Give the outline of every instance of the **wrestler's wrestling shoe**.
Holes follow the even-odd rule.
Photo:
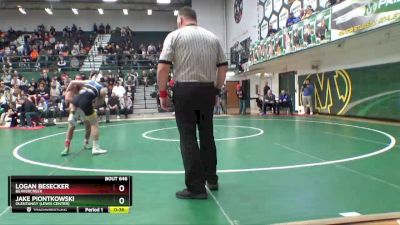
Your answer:
[[[94,155],[103,154],[107,153],[107,150],[105,150],[101,149],[97,147],[92,149],[92,154]]]
[[[61,152],[61,156],[65,156],[69,155],[71,141],[70,140],[66,140],[64,144],[65,146],[64,151]]]
[[[83,148],[86,150],[90,150],[91,148],[91,146],[89,144],[89,140],[84,140],[84,143]]]
[[[69,154],[69,148],[65,148],[64,151],[61,152],[61,156],[68,156]]]

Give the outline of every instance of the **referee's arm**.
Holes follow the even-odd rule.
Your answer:
[[[221,89],[223,84],[225,83],[226,75],[226,74],[228,70],[228,62],[227,62],[225,54],[219,42],[218,44],[218,54],[217,69],[218,67],[217,76],[217,82],[216,87],[217,89]]]
[[[174,56],[174,46],[173,42],[172,33],[170,33],[166,38],[164,42],[163,49],[160,55],[160,58],[158,63],[157,74],[157,81],[159,89],[160,103],[162,109],[167,110],[168,110],[167,97],[167,87],[168,77]]]

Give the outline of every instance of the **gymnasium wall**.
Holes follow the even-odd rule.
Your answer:
[[[315,87],[315,93],[314,104],[318,112],[325,114],[360,117],[379,119],[400,120],[400,62],[388,64],[350,69],[344,69],[316,74],[311,74],[298,77],[298,90],[300,90],[300,86],[306,78],[309,78]],[[301,96],[299,100],[301,102]]]
[[[248,38],[251,38],[251,42],[255,42],[258,38],[258,5],[257,7],[258,1],[256,0],[226,0],[226,12],[227,34],[227,44],[228,50],[237,42],[241,42]],[[234,5],[235,7],[235,2],[242,3],[242,7],[237,7],[242,9],[241,17],[240,14],[236,14],[239,20],[235,21],[235,12]]]
[[[27,15],[20,14],[17,9],[13,10],[0,10],[0,30],[8,30],[11,25],[16,30],[24,30],[31,31],[37,28],[37,25],[42,24],[49,26],[53,25],[58,30],[62,30],[66,25],[70,26],[74,23],[78,26],[82,27],[83,30],[92,30],[95,22],[99,25],[101,23],[107,24],[108,22],[114,28],[118,26],[120,27],[129,25],[134,31],[171,31],[176,29],[176,18],[172,12],[165,12],[153,11],[153,15],[148,16],[146,11],[130,11],[128,16],[123,15],[122,11],[116,11],[106,10],[103,15],[99,15],[97,11],[93,10],[80,10],[78,15],[74,15],[71,10],[58,10],[54,11],[54,15],[49,15],[43,10],[27,10]]]
[[[196,10],[198,21],[198,25],[214,33],[219,39],[221,43],[222,47],[226,51],[226,23],[224,18],[225,16],[225,0],[192,0],[192,8]]]

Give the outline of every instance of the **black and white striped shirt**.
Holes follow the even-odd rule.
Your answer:
[[[159,63],[174,64],[174,80],[180,82],[216,82],[217,78],[217,67],[228,64],[224,53],[220,43],[216,35],[206,29],[193,25],[189,25],[172,32],[166,37],[161,55],[160,56]]]

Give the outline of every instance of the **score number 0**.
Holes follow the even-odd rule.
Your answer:
[[[118,189],[120,192],[124,192],[125,190],[125,186],[123,185],[119,185]],[[124,197],[120,197],[119,200],[119,202],[122,206],[125,202],[125,198]]]

